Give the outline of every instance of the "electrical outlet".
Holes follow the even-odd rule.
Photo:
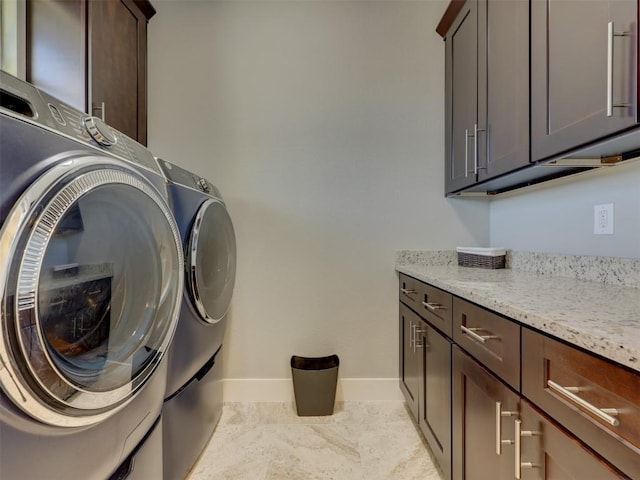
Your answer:
[[[594,205],[594,235],[614,235],[614,205],[611,204]]]

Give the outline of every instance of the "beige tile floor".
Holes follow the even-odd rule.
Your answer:
[[[333,415],[324,417],[297,417],[294,405],[287,403],[233,403],[225,404],[221,420],[204,452],[192,470],[188,480],[309,480],[317,479],[354,480],[442,480],[441,475],[433,463],[426,445],[409,415],[403,402],[345,402],[337,404]]]

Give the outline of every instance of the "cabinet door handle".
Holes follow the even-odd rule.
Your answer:
[[[522,469],[540,468],[540,464],[529,462],[522,462],[521,455],[521,441],[523,437],[541,436],[543,432],[537,431],[528,431],[522,430],[522,421],[516,418],[515,423],[515,463],[515,476],[516,480],[520,480],[522,475],[521,476]]]
[[[470,134],[468,129],[465,130],[465,177],[467,177],[469,173],[477,174],[477,136],[478,128],[477,123],[474,126],[474,133]],[[469,154],[468,149],[468,141],[469,137],[474,137],[474,167],[471,171],[468,167],[468,158]]]
[[[613,64],[614,42],[614,36],[623,37],[630,36],[630,32],[625,32],[615,33],[614,28],[614,21],[608,22],[607,43],[607,117],[611,117],[613,114],[613,108],[624,108],[632,106],[628,103],[616,104],[613,103]]]
[[[474,125],[474,169],[473,171],[474,175],[477,175],[478,163],[478,126],[476,122]]]
[[[410,322],[410,348],[411,348],[414,353],[415,351],[415,329],[416,325],[411,321]]]
[[[105,120],[106,114],[106,108],[105,103],[103,100],[100,107],[92,107],[93,112],[92,113],[96,111],[96,110],[100,110],[101,112],[101,119],[103,122],[107,120]]]
[[[442,310],[447,308],[442,305],[437,303],[423,302],[422,301],[422,305],[429,309],[430,311],[434,312],[438,310]]]
[[[469,133],[468,129],[465,129],[465,177],[468,177],[469,170],[468,169],[468,143]]]
[[[473,171],[474,175],[477,175],[479,169],[486,169],[483,167],[479,167],[478,156],[478,132],[483,132],[486,130],[484,129],[480,129],[479,130],[478,125],[477,122],[474,126],[474,167]]]
[[[416,290],[410,289],[400,288],[401,292],[405,295],[410,295],[416,293]]]
[[[475,340],[483,344],[490,339],[497,339],[501,337],[492,335],[480,335],[475,332],[479,331],[483,331],[483,328],[469,328],[463,325],[460,326],[462,333],[466,334]]]
[[[414,353],[417,349],[422,348],[427,345],[422,343],[418,343],[418,335],[421,335],[426,332],[426,330],[418,328],[418,326],[416,326],[414,344],[415,346]]]
[[[511,411],[502,411],[502,407],[501,402],[495,402],[495,421],[496,443],[496,453],[499,457],[502,453],[502,445],[510,445],[515,442],[511,440],[502,440],[502,418],[505,417],[517,416],[519,412]]]
[[[612,426],[619,426],[620,423],[618,419],[613,417],[618,415],[618,410],[614,408],[598,408],[572,392],[578,392],[580,391],[579,387],[564,387],[551,380],[547,380],[547,386],[559,395],[569,401],[582,407],[589,412]]]

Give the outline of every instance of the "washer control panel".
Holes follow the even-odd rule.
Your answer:
[[[81,112],[50,95],[38,89],[32,85],[0,70],[0,110],[20,119],[54,130],[98,150],[107,152],[120,158],[144,167],[157,173],[162,173],[151,152],[142,145],[107,124],[99,118]]]

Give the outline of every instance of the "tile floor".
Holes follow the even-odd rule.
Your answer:
[[[428,449],[406,409],[404,402],[337,402],[334,415],[323,417],[297,417],[293,403],[233,403],[225,404],[221,420],[206,449],[193,469],[187,480],[304,480],[321,479],[350,480],[442,480],[441,475],[432,462]]]

